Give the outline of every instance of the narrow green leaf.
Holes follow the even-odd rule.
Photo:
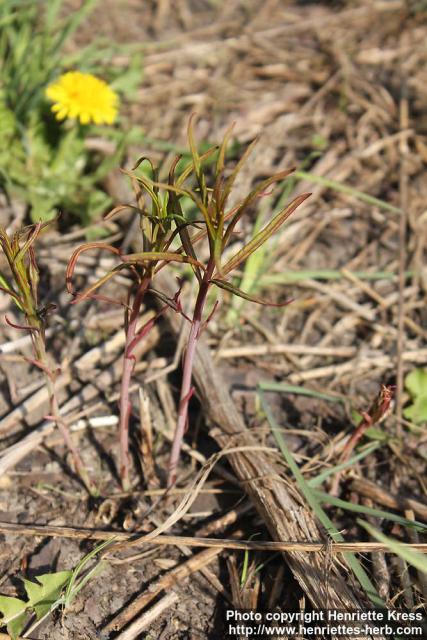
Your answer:
[[[185,181],[193,172],[195,170],[193,161],[191,161],[184,169],[180,174],[175,183],[177,187],[181,187]],[[218,147],[214,146],[200,156],[200,161],[201,163],[210,158],[214,153],[218,151]]]
[[[63,0],[52,0],[46,5],[45,20],[46,28],[48,32],[52,31],[54,29],[56,21],[57,21],[60,9],[63,3]]]
[[[249,551],[245,549],[244,556],[244,560],[242,568],[240,584],[241,588],[243,589],[246,583],[248,578],[249,560]],[[249,540],[253,540],[253,538],[260,534],[259,533],[255,533],[255,534],[250,535]]]
[[[394,539],[387,536],[366,522],[358,519],[358,524],[364,528],[370,535],[378,541],[388,546],[391,551],[413,566],[420,571],[427,574],[427,560],[426,556],[419,552],[409,548],[404,544]]]
[[[225,158],[226,152],[230,137],[235,125],[234,121],[228,128],[225,133],[219,150],[216,165],[215,173],[217,177],[223,172],[225,164]]]
[[[247,259],[243,267],[243,274],[238,285],[240,289],[251,295],[256,295],[259,288],[260,278],[269,268],[273,257],[272,248],[266,243]],[[244,303],[242,299],[234,297],[227,314],[226,319],[228,325],[234,325],[237,321]],[[252,228],[252,237],[256,235],[261,229],[265,221],[265,216],[269,206],[268,202],[264,201],[257,216],[254,224]],[[277,246],[280,237],[277,233],[275,238]]]
[[[267,419],[278,446],[291,470],[304,497],[318,519],[334,542],[344,542],[344,538],[322,508],[318,500],[314,491],[310,488],[296,463],[274,418],[269,405],[266,400],[263,392],[259,391],[260,400]],[[374,586],[362,566],[353,553],[343,553],[344,558],[358,580],[368,597],[374,605],[383,608],[385,604],[379,596]]]
[[[15,257],[15,261],[18,262],[23,258],[30,248],[34,243],[38,237],[43,226],[46,226],[46,222],[45,224],[38,222],[31,228],[29,233],[27,239],[22,246]]]
[[[201,282],[202,278],[200,271],[200,268],[196,266],[197,258],[196,254],[193,247],[188,229],[186,224],[178,227],[179,236],[186,255],[190,257],[195,261],[192,264],[193,270],[199,283]]]
[[[406,527],[423,532],[427,531],[427,525],[417,521],[408,520],[393,513],[343,500],[320,491],[316,490],[315,494],[321,503],[329,504],[338,508],[344,509],[344,510],[368,515],[398,523]]]
[[[370,454],[380,446],[380,442],[375,442],[369,446],[363,451],[353,456],[349,459],[339,464],[329,468],[322,472],[318,475],[308,481],[309,486],[312,488],[319,486],[328,478],[332,475],[334,475],[347,468],[351,467],[354,463],[363,459]]]
[[[134,263],[147,261],[150,262],[156,262],[160,261],[185,263],[197,266],[202,269],[205,268],[203,264],[196,259],[194,259],[190,256],[180,254],[173,252],[142,252],[132,254],[122,255],[122,260],[126,263]]]
[[[226,281],[215,278],[211,280],[211,283],[225,290],[246,300],[259,304],[267,306],[278,307],[282,307],[287,305],[292,301],[290,300],[286,301],[282,303],[274,303],[251,295],[235,287],[230,283]]]
[[[205,177],[203,171],[201,162],[197,147],[194,136],[193,123],[195,116],[194,112],[190,117],[187,132],[189,145],[191,153],[193,160],[195,172],[199,188],[200,189],[201,199],[204,205],[207,206],[208,198]]]
[[[225,186],[222,193],[221,206],[224,209],[228,198],[230,194],[236,179],[243,166],[252,152],[253,149],[258,142],[258,138],[255,138],[249,145],[244,152],[235,166],[233,171],[226,181]]]
[[[81,587],[79,586],[84,578],[79,582],[77,582],[80,575],[86,566],[97,554],[115,541],[117,537],[114,536],[96,546],[92,551],[85,555],[72,572],[72,575],[68,582],[64,598],[65,606],[69,606],[72,600],[79,591]]]
[[[70,18],[65,23],[64,27],[56,40],[52,40],[51,51],[55,52],[59,52],[62,47],[83,21],[95,7],[98,1],[99,0],[86,0],[78,9],[73,11]]]
[[[205,222],[208,229],[208,235],[209,239],[214,238],[216,234],[209,215],[207,207],[204,204],[194,191],[187,189],[182,188],[175,185],[170,185],[166,183],[158,182],[152,184],[168,191],[171,191],[181,195],[189,197],[195,204],[198,208],[202,214]]]
[[[177,225],[177,231],[181,240],[182,245],[186,254],[191,257],[194,261],[197,261],[197,257],[192,244],[188,230],[188,225],[185,221],[180,201],[177,195],[174,191],[169,191],[170,197],[168,204],[168,212],[169,216],[177,217],[183,219],[185,224]],[[175,168],[180,156],[177,156],[170,169],[169,174],[169,184],[174,186],[175,178]],[[200,283],[202,279],[199,268],[192,264],[193,272]]]
[[[19,309],[22,311],[24,310],[19,297],[18,295],[13,289],[7,280],[0,273],[0,291],[2,291],[11,297]]]
[[[271,185],[284,179],[295,170],[292,167],[291,169],[283,171],[268,178],[256,186],[236,209],[236,210],[228,226],[223,239],[223,248],[226,247],[232,235],[237,224],[252,203],[266,191]],[[221,206],[225,207],[225,203]]]
[[[347,194],[367,203],[392,212],[392,213],[400,214],[402,210],[382,200],[353,188],[349,186],[336,181],[313,174],[313,173],[297,170],[294,175],[298,178],[307,180],[327,187],[333,190]]]
[[[144,189],[150,197],[153,207],[154,211],[152,211],[153,215],[160,217],[161,215],[161,202],[158,195],[158,191],[159,185],[155,182],[144,176],[135,176],[130,174],[132,173],[125,170],[122,170],[122,172],[134,178],[142,185]],[[139,200],[138,204],[143,211],[144,207],[140,201]]]
[[[223,277],[222,269],[221,260],[223,248],[223,240],[222,236],[223,228],[223,219],[222,223],[218,229],[213,241],[213,254],[216,272],[217,272],[218,276]]]
[[[258,384],[258,388],[262,391],[275,392],[280,392],[306,396],[324,400],[335,403],[343,403],[344,401],[342,398],[297,385],[293,385],[285,383],[273,382],[266,382],[262,381]]]
[[[298,206],[308,198],[310,194],[303,194],[294,199],[286,208],[279,213],[244,247],[222,267],[222,273],[225,275],[234,270],[238,265],[249,257],[253,253],[273,235],[293,212],[297,209]]]
[[[86,584],[104,570],[108,565],[108,563],[104,561],[100,561],[100,562],[90,569],[83,577],[74,587],[72,593],[72,599],[84,588]]]

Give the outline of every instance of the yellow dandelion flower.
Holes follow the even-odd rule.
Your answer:
[[[118,106],[118,96],[104,81],[91,74],[84,73],[77,71],[70,71],[60,76],[57,81],[49,85],[46,90],[46,96],[54,103],[51,108],[58,120],[69,118],[79,119],[82,124],[88,124],[92,122],[96,124],[112,124],[116,118]]]

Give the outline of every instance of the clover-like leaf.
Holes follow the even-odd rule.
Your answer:
[[[0,595],[0,611],[2,615],[1,624],[6,626],[9,634],[13,640],[17,639],[22,631],[26,623],[26,615],[27,603],[17,598]]]
[[[409,392],[413,401],[411,405],[405,408],[403,412],[404,417],[415,424],[419,424],[427,422],[427,368],[417,368],[408,373],[405,378],[405,387]]]
[[[404,417],[409,420],[415,424],[419,424],[427,422],[427,392],[426,394],[418,396],[411,405],[405,408],[403,412]]]
[[[413,398],[423,395],[427,395],[427,369],[423,368],[416,368],[406,375],[405,380],[405,386]]]
[[[27,606],[33,608],[38,620],[48,613],[60,596],[62,591],[72,576],[72,571],[62,571],[54,573],[41,575],[36,578],[38,582],[34,582],[24,579],[23,581],[29,600]]]

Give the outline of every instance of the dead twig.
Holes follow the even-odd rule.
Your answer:
[[[397,328],[398,332],[397,339],[396,393],[396,431],[398,436],[402,437],[402,426],[401,421],[402,417],[403,397],[403,379],[404,371],[402,354],[403,354],[405,338],[404,328],[405,320],[405,304],[404,297],[405,281],[406,249],[408,190],[407,154],[409,150],[406,139],[401,139],[399,144],[401,159],[399,173],[399,181],[400,203],[401,212],[399,220],[399,264],[398,269],[399,273],[398,288],[399,297],[398,302]],[[405,86],[402,89],[402,97],[400,103],[400,125],[401,129],[407,128],[409,117],[409,105]]]
[[[254,551],[287,552],[302,554],[324,554],[326,549],[333,555],[349,552],[360,553],[368,553],[380,551],[392,553],[387,545],[375,542],[326,543],[322,542],[290,542],[258,541],[191,537],[160,534],[156,537],[147,541],[144,535],[119,531],[111,531],[66,527],[59,527],[48,525],[30,525],[0,522],[0,533],[30,536],[55,537],[83,540],[108,540],[113,538],[120,542],[126,543],[126,547],[150,544],[164,546],[177,545],[175,546],[185,545],[191,547],[198,547]],[[427,543],[407,543],[402,546],[427,554]]]
[[[173,591],[171,591],[155,604],[150,610],[146,612],[139,618],[126,630],[117,636],[116,635],[116,640],[131,640],[140,637],[140,633],[146,629],[157,620],[158,617],[165,611],[178,602],[179,598],[178,594]]]
[[[201,571],[210,581],[214,576],[211,574],[206,576],[206,567],[222,550],[222,548],[213,548],[203,551],[195,556],[185,547],[181,547],[181,550],[185,550],[185,553],[190,555],[189,559],[179,566],[174,568],[159,579],[139,596],[125,609],[121,612],[109,623],[105,629],[107,632],[120,630],[140,612],[145,607],[162,592],[185,580],[195,571]],[[240,516],[247,512],[252,506],[247,503],[227,513],[206,526],[204,530],[208,532],[218,531],[227,527],[236,522]],[[235,535],[241,536],[243,532],[239,532]],[[202,530],[198,530],[200,535]]]
[[[191,574],[207,566],[222,552],[222,548],[209,548],[193,556],[161,577],[138,597],[123,611],[117,616],[105,627],[104,631],[109,632],[120,630],[163,591],[171,590],[175,585],[179,584],[188,579]]]

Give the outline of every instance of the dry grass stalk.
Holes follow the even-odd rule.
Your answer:
[[[155,604],[151,609],[146,612],[132,624],[123,632],[116,636],[116,640],[133,640],[136,638],[140,637],[141,632],[145,630],[155,622],[161,614],[179,601],[179,596],[173,591],[171,591]]]
[[[318,563],[313,561],[313,556],[322,559],[326,553],[333,556],[349,552],[358,553],[369,553],[381,551],[392,553],[387,545],[377,542],[351,542],[345,543],[309,542],[294,542],[260,541],[191,537],[160,534],[146,541],[146,536],[141,536],[134,532],[111,531],[46,525],[26,525],[4,522],[0,522],[0,532],[16,535],[67,538],[79,540],[108,540],[114,537],[118,542],[114,547],[110,547],[109,553],[134,546],[152,545],[165,546],[181,546],[252,551],[286,552],[286,559],[296,574],[295,561],[307,555],[306,563],[316,568]],[[421,543],[404,545],[421,553],[427,553],[427,543]],[[311,583],[308,577],[309,588]],[[312,556],[310,561],[307,556]]]

